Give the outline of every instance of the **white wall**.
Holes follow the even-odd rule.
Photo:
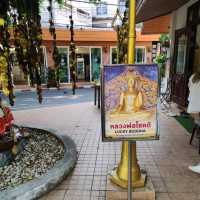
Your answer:
[[[105,17],[103,18],[109,17],[113,17],[115,15],[118,3],[118,0],[102,0],[102,2],[106,2],[108,4],[107,7],[108,13],[105,15],[97,15],[96,8],[98,6],[93,5],[92,8],[92,16],[95,17],[103,17],[101,18]],[[117,4],[115,5],[108,5],[110,4]]]
[[[73,15],[74,25],[75,27],[80,28],[88,28],[92,26],[92,12],[91,5],[87,3],[80,2],[76,2],[72,1],[73,12],[72,17]],[[54,2],[53,5],[53,11],[54,19],[56,27],[65,27],[70,24],[69,19],[70,14],[71,16],[71,9],[65,5],[61,6]],[[49,26],[49,21],[48,23],[49,17],[49,13],[47,9],[47,8],[49,4],[47,0],[45,0],[42,5],[41,8],[41,14],[42,26]],[[80,9],[88,13],[88,15],[83,14],[78,11],[78,9]],[[70,5],[70,1],[66,1],[68,2],[66,3]]]
[[[192,0],[190,1],[186,4],[180,8],[176,11],[175,12],[175,16],[174,14],[175,19],[174,19],[175,21],[175,25],[174,23],[176,30],[179,29],[184,28],[186,26],[187,14],[187,9],[196,2],[199,0]]]
[[[98,15],[97,12],[97,5],[93,5],[92,8],[93,24],[95,25],[99,24],[100,27],[102,25],[109,28],[111,28],[112,22],[112,18],[115,16],[117,8],[119,7],[119,0],[101,0],[101,2],[106,2],[107,4],[107,14],[102,15]],[[104,20],[106,19],[107,21]]]

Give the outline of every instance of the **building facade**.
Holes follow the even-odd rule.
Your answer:
[[[112,30],[88,30],[75,30],[74,40],[76,45],[77,67],[77,77],[78,81],[93,81],[99,79],[100,73],[100,66],[107,64],[116,64],[117,60],[117,48],[116,50],[117,43],[117,39],[116,32]],[[61,29],[57,29],[57,43],[61,57],[60,67],[63,68],[63,73],[62,73],[65,77],[61,79],[61,82],[70,82],[71,79],[69,71],[69,55],[70,33],[68,30]],[[152,63],[152,56],[151,52],[152,48],[152,41],[158,41],[160,36],[159,34],[149,35],[142,35],[141,32],[137,32],[136,53],[136,58],[135,56],[136,63]],[[51,55],[52,49],[51,42],[51,38],[47,29],[43,29],[43,44],[46,50],[47,64],[47,68],[53,68],[54,64]]]
[[[89,3],[89,0],[85,1],[66,1],[62,7],[55,3],[53,6],[53,13],[57,38],[56,38],[60,56],[61,56],[59,69],[60,73],[60,83],[70,83],[71,81],[69,65],[69,47],[70,43],[69,16],[72,14],[74,22],[74,40],[76,45],[77,67],[77,77],[78,81],[83,81],[90,82],[99,79],[100,73],[100,66],[107,64],[116,64],[117,60],[117,39],[116,32],[110,27],[117,8],[123,13],[125,8],[125,0],[114,1],[110,0],[104,1],[95,5]],[[42,46],[44,58],[42,68],[42,81],[45,85],[48,81],[51,69],[54,69],[54,62],[52,58],[53,49],[52,48],[52,37],[49,32],[48,28],[49,24],[49,14],[47,9],[48,5],[48,1],[44,1],[41,8],[42,31],[43,41]],[[152,63],[153,58],[152,53],[156,49],[153,49],[154,44],[158,42],[160,34],[142,34],[140,30],[137,29],[136,48],[136,55],[135,59],[136,63]],[[16,61],[14,69],[14,78],[15,84],[21,84],[27,82],[27,78],[25,78]]]
[[[117,35],[115,31],[111,30],[104,30],[85,29],[81,30],[74,30],[74,40],[76,45],[77,67],[77,77],[78,81],[90,82],[99,79],[100,73],[100,66],[107,64],[116,64],[117,60]],[[62,28],[56,28],[57,40],[57,45],[61,56],[60,65],[60,79],[61,83],[70,83],[71,79],[70,75],[69,62],[69,53],[70,35],[70,31]],[[137,32],[136,45],[136,58],[135,56],[136,63],[152,63],[152,53],[153,43],[159,41],[160,34],[142,35],[141,32]],[[48,72],[50,69],[54,69],[54,62],[52,58],[52,38],[49,32],[48,28],[43,28],[43,47],[44,62],[42,67],[43,77],[43,83],[47,83],[48,77]],[[15,84],[22,83],[27,80],[24,77],[22,72],[19,67],[14,67],[14,76]]]
[[[110,0],[104,0],[97,4],[93,5],[92,6],[92,24],[95,29],[95,27],[106,28],[112,28],[112,21],[114,16],[115,16],[117,8],[119,8],[121,12],[122,13],[125,8],[125,0],[116,1]]]
[[[183,6],[178,9],[172,13],[172,17],[171,32],[172,40],[171,53],[172,57],[171,66],[172,90],[172,100],[180,106],[182,107],[186,107],[188,102],[187,97],[188,99],[188,85],[189,77],[198,70],[200,70],[200,1],[195,0],[191,0]]]
[[[91,28],[92,26],[92,8],[90,4],[89,5],[89,0],[84,0],[83,2],[75,1],[64,1],[63,5],[61,6],[57,4],[57,3],[53,1],[53,15],[55,26],[57,28],[61,27],[65,28],[69,27],[70,23],[69,16],[71,15],[73,16],[74,24],[75,28],[83,28],[81,29],[87,28]],[[49,25],[49,13],[47,7],[48,9],[49,4],[48,0],[44,0],[42,4],[40,10],[41,11],[41,15],[42,27],[48,27]]]
[[[188,85],[189,79],[192,74],[200,70],[200,0],[182,0],[178,1],[170,0],[163,0],[157,1],[155,0],[142,2],[142,0],[138,0],[137,5],[137,22],[146,21],[158,17],[171,13],[170,34],[171,41],[170,50],[171,59],[170,68],[170,77],[169,81],[171,90],[171,97],[172,101],[176,103],[179,107],[184,109],[187,107],[189,90]],[[159,26],[156,29],[151,26],[152,30],[148,33],[155,33],[155,30],[159,30]],[[153,9],[156,7],[157,5],[157,9]]]

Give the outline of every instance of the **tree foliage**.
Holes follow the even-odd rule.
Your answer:
[[[38,99],[41,104],[42,100],[41,77],[42,53],[41,45],[42,43],[42,31],[41,26],[40,5],[45,0],[1,0],[0,3],[0,63],[0,81],[2,89],[5,95],[9,96],[10,104],[14,106],[13,81],[12,69],[13,67],[12,62],[12,58],[10,48],[13,45],[11,40],[10,33],[11,31],[14,38],[14,45],[17,58],[19,65],[23,71],[25,75],[29,77],[30,83],[33,87],[36,84]],[[57,60],[56,55],[56,38],[55,29],[53,21],[52,10],[52,0],[49,0],[49,5],[48,9],[50,14],[50,31],[52,35],[54,42],[54,50],[53,57],[55,61]],[[60,5],[64,2],[61,0],[56,0]]]
[[[10,105],[14,105],[13,80],[13,76],[12,71],[13,67],[12,58],[12,54],[9,49],[14,45],[15,50],[17,59],[20,67],[24,71],[25,76],[29,78],[31,86],[36,85],[39,103],[43,102],[42,101],[41,76],[41,69],[43,58],[43,53],[41,48],[42,40],[41,15],[40,17],[40,5],[46,0],[0,0],[0,67],[0,84],[2,88],[4,94],[8,96],[10,101]],[[49,30],[52,37],[52,48],[53,50],[52,54],[55,64],[55,68],[59,68],[59,54],[58,49],[56,43],[56,33],[55,26],[52,13],[53,7],[53,2],[56,2],[60,5],[62,5],[69,0],[49,0],[48,12],[49,10],[49,24],[50,22]],[[90,0],[90,3],[99,3],[101,0]],[[59,77],[57,72],[57,82],[59,82]],[[11,34],[13,38],[11,40]]]

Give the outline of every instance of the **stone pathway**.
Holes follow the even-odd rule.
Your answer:
[[[120,156],[120,143],[103,143],[101,139],[100,120],[100,112],[93,104],[93,102],[89,102],[63,106],[30,110],[18,111],[14,112],[15,118],[17,123],[33,126],[41,126],[56,129],[60,131],[60,133],[69,135],[76,143],[78,151],[78,162],[72,174],[68,177],[56,188],[51,192],[39,200],[105,200],[106,179],[107,175],[114,166],[118,163]],[[161,114],[161,136],[159,141],[141,142],[137,142],[138,157],[141,168],[146,169],[153,182],[156,192],[157,200],[200,200],[200,175],[193,173],[188,170],[188,165],[196,164],[200,161],[200,157],[198,154],[197,145],[193,146],[189,145],[189,137],[185,129],[180,126],[174,119]]]

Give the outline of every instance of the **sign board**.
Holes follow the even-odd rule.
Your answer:
[[[131,140],[135,141],[140,140],[154,140],[159,138],[158,133],[158,90],[158,82],[159,76],[158,69],[157,65],[107,65],[102,68],[101,75],[101,88],[102,96],[101,94],[102,131],[103,141],[110,141]]]

